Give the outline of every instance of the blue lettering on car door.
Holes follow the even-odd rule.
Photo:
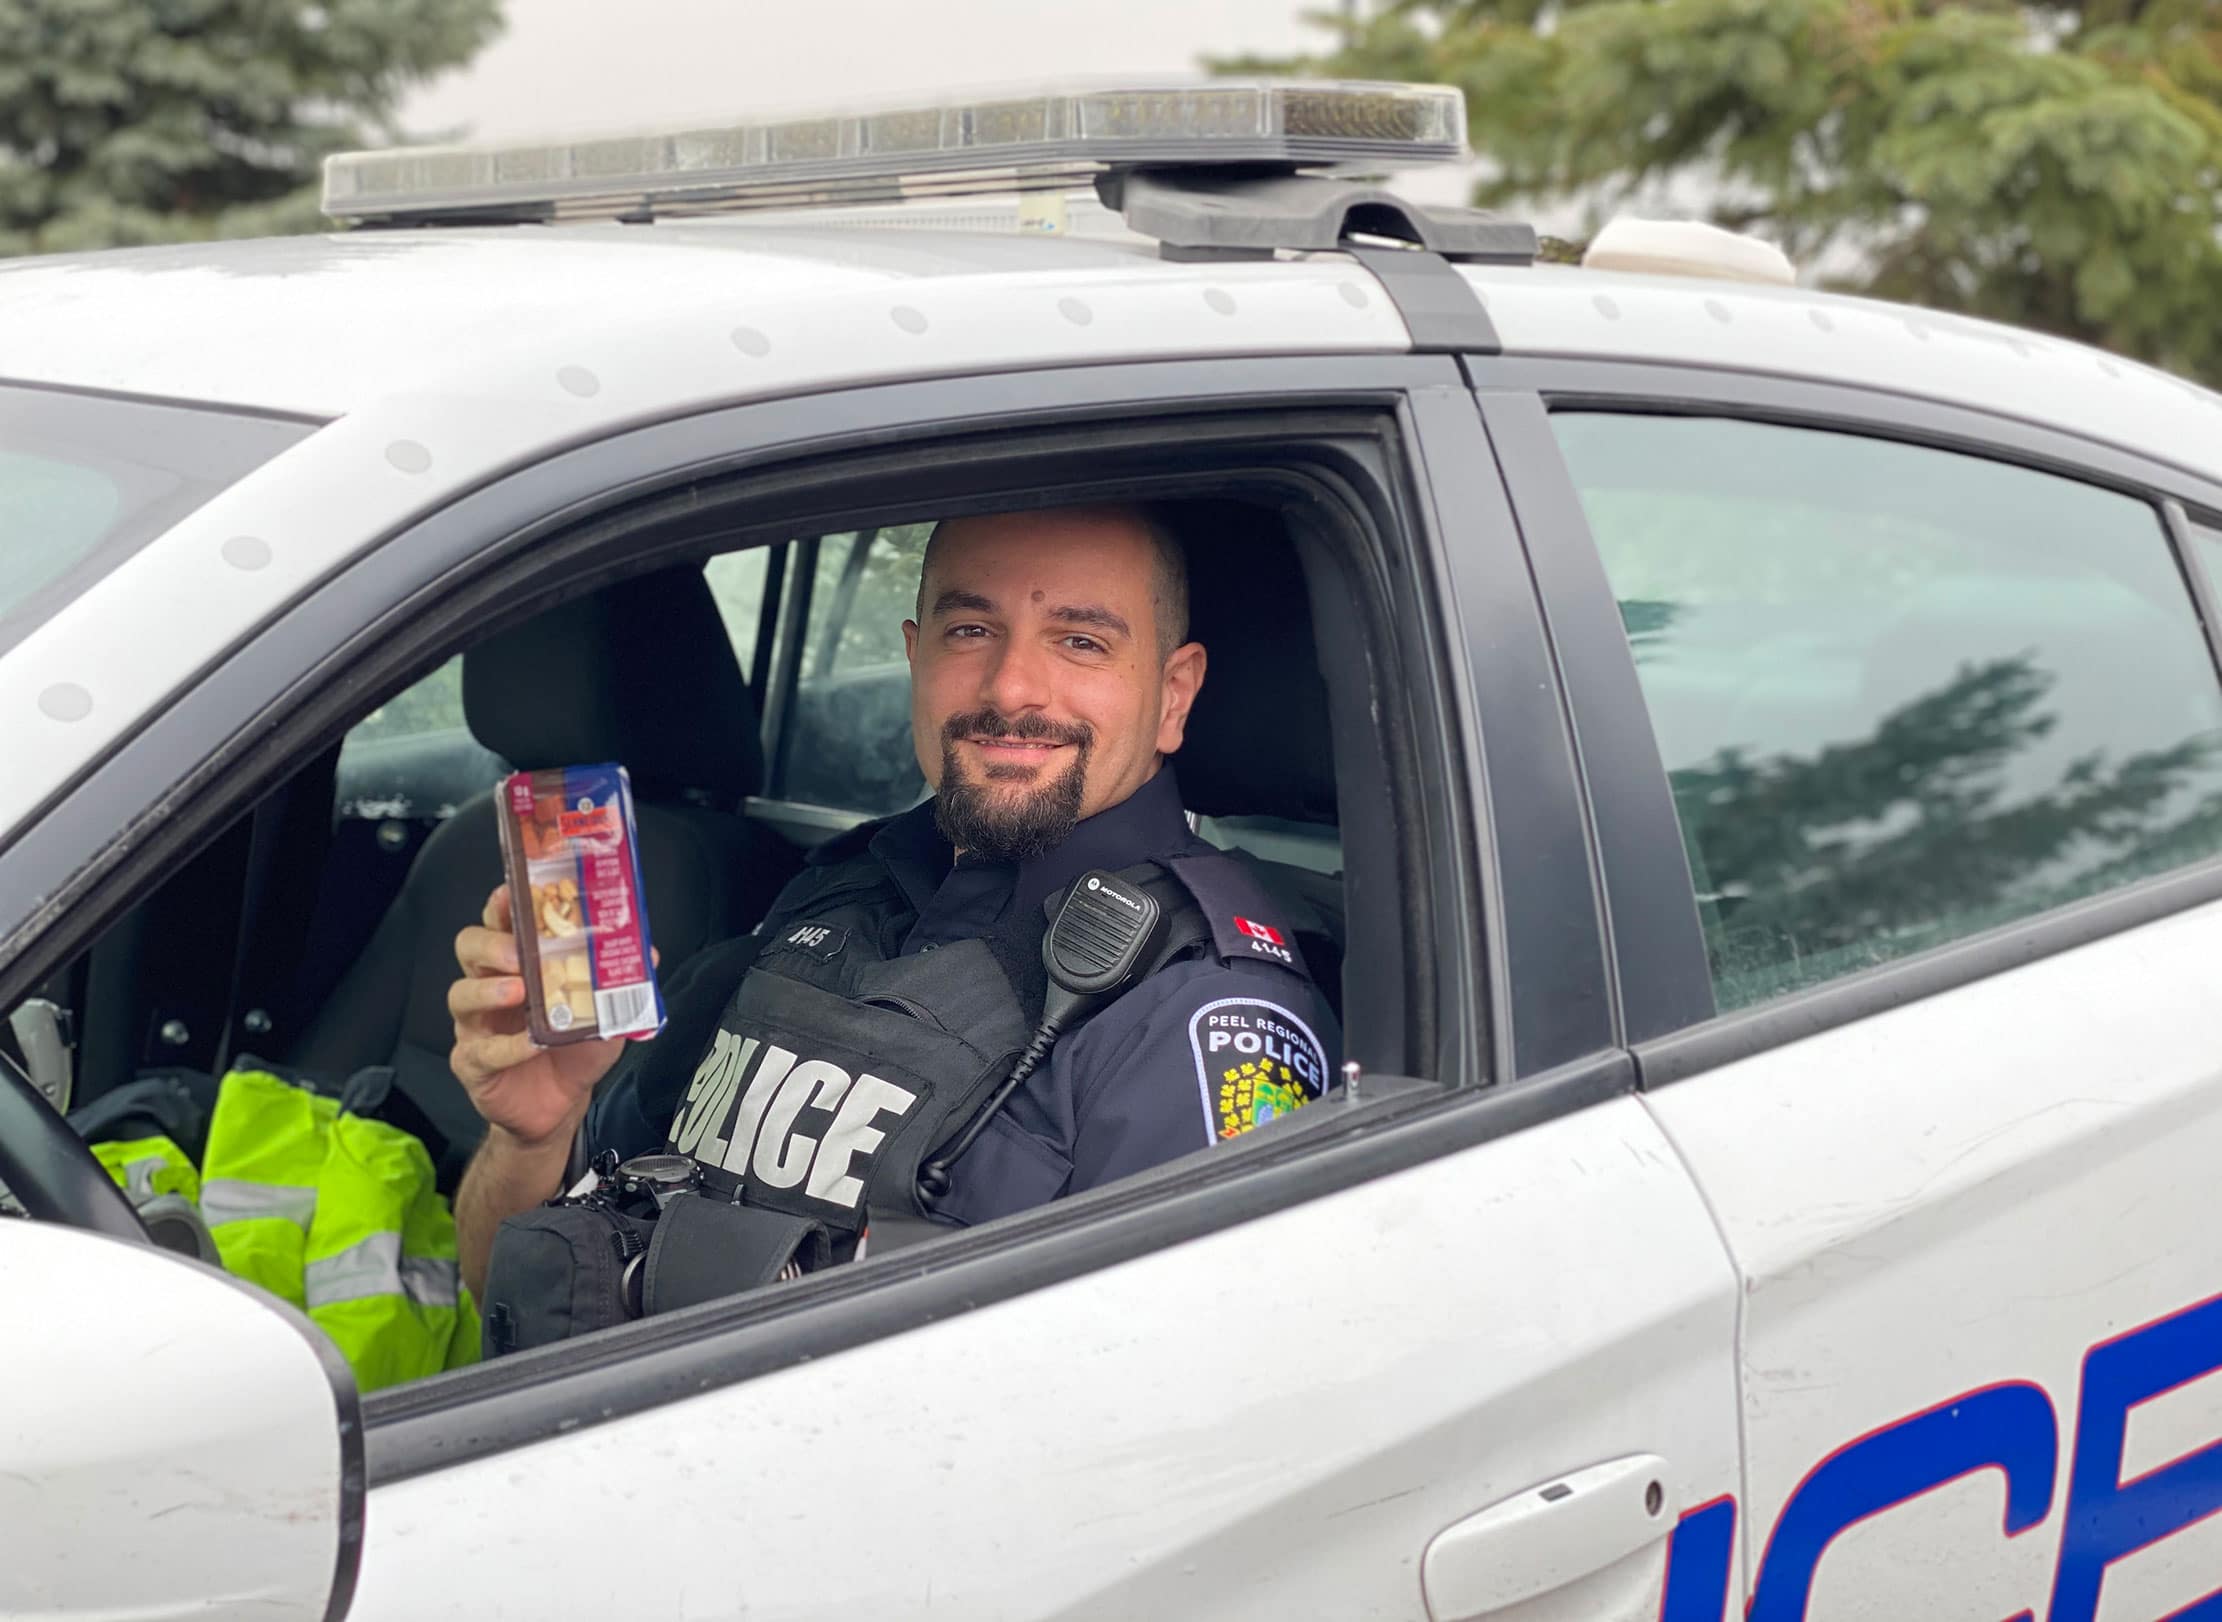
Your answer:
[[[2222,1442],[2213,1443],[2128,1481],[2120,1479],[2128,1417],[2133,1408],[2222,1366],[2222,1297],[2217,1297],[2091,1347],[2084,1360],[2067,1505],[2048,1622],[2093,1622],[2106,1568],[2222,1509]],[[2178,1610],[2173,1622],[2206,1622],[2222,1617],[2222,1596],[2211,1595],[2191,1610]]]
[[[1810,1471],[1782,1507],[1757,1568],[1746,1622],[1804,1622],[1821,1560],[1838,1535],[1862,1521],[1977,1471],[1997,1469],[2005,1482],[2004,1537],[2020,1537],[2048,1518],[2059,1464],[2059,1430],[2052,1398],[2034,1382],[2013,1381],[1982,1387],[1878,1428],[1834,1451]],[[2129,1415],[2138,1407],[2222,1368],[2222,1295],[2091,1346],[2084,1357],[2060,1548],[2045,1622],[2095,1622],[2101,1587],[2110,1566],[2222,1511],[2222,1439],[2125,1480],[2121,1476]],[[1737,1505],[1727,1495],[1685,1512],[1668,1542],[1659,1622],[1722,1622],[1731,1588]],[[2172,1614],[2167,1622],[2222,1622],[2222,1586]],[[2007,1622],[2035,1622],[2033,1604]]]

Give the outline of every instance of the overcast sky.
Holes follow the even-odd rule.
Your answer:
[[[465,138],[496,139],[570,129],[602,129],[834,105],[855,99],[1066,77],[1194,70],[1204,54],[1300,51],[1325,40],[1299,20],[1315,0],[618,0],[506,0],[507,30],[467,68],[425,87],[403,105],[404,122],[413,136],[454,130]]]

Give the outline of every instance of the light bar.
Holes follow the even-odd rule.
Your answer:
[[[538,218],[689,211],[1070,184],[1111,169],[1253,164],[1289,168],[1349,164],[1408,165],[1464,158],[1464,97],[1453,87],[1336,81],[1217,80],[1178,86],[1085,89],[567,141],[356,152],[325,160],[323,210],[335,219]]]

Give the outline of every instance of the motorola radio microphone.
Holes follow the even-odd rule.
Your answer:
[[[1011,1072],[953,1139],[919,1172],[919,1188],[926,1197],[938,1199],[948,1192],[948,1167],[968,1149],[1009,1097],[1041,1063],[1060,1034],[1070,1025],[1125,989],[1147,965],[1161,938],[1161,910],[1156,900],[1131,882],[1098,869],[1085,875],[1069,892],[1043,940],[1042,955],[1048,978],[1042,1021]]]

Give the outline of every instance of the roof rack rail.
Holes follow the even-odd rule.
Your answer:
[[[1468,208],[1422,208],[1374,184],[1329,176],[1232,170],[1142,168],[1101,174],[1094,185],[1105,206],[1120,213],[1131,230],[1157,241],[1163,258],[1182,261],[1268,259],[1277,251],[1336,251],[1352,247],[1355,239],[1386,239],[1437,254],[1446,260],[1531,265],[1539,255],[1539,238],[1534,226]]]

